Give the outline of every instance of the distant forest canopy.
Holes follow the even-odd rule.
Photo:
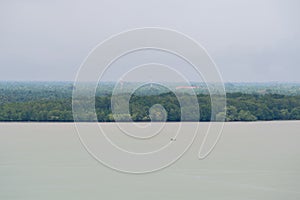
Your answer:
[[[72,98],[73,84],[70,82],[0,82],[0,121],[44,121],[73,122],[72,107]],[[245,121],[268,120],[300,120],[300,83],[225,83],[227,95],[226,121]],[[169,121],[181,121],[181,112],[177,97],[169,90],[158,85],[148,85],[137,90],[131,97],[129,105],[130,109],[130,115],[127,114],[119,115],[118,119],[122,121],[127,121],[131,118],[135,121],[150,121],[150,119],[160,121],[165,118]],[[188,94],[189,89],[195,91],[199,104],[200,116],[199,121],[209,121],[212,119],[216,121],[226,113],[220,112],[211,117],[210,97],[208,92],[204,83],[192,83],[192,87],[176,83],[168,83],[170,88],[182,92],[181,98]],[[111,95],[115,84],[110,82],[101,83],[97,89],[95,100],[95,105],[98,122],[114,122],[114,117],[111,111]],[[167,113],[163,113],[159,110],[149,113],[150,108],[156,104],[161,104]],[[136,86],[136,83],[123,83],[123,89],[125,93]],[[87,113],[80,121],[92,121],[91,113]],[[193,113],[193,106],[190,106],[191,112],[191,116]]]

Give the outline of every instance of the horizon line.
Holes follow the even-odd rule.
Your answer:
[[[0,80],[0,83],[75,83],[75,81],[69,80]],[[300,81],[225,81],[222,83],[227,84],[243,83],[246,84],[257,84],[276,83],[281,83],[279,84],[285,83],[289,83],[300,84]],[[116,83],[119,81],[115,81],[110,80],[106,81],[101,81],[98,83]],[[181,83],[183,82],[169,81],[161,81],[157,83]],[[145,83],[142,81],[124,81],[124,83]],[[204,84],[207,82],[201,81],[191,81],[188,83],[200,83]],[[94,83],[94,81],[85,81],[81,83]],[[151,83],[156,83],[154,82],[148,82]],[[211,82],[209,83],[214,83],[212,82]],[[216,83],[221,83],[219,82],[218,82]]]

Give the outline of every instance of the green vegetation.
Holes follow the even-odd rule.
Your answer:
[[[72,93],[73,87],[71,83],[0,83],[0,121],[46,121],[69,122],[73,122],[72,109]],[[275,94],[270,91],[266,91],[262,93],[249,91],[256,91],[248,85],[243,87],[248,91],[228,92],[227,96],[226,121],[245,121],[268,120],[300,120],[300,94],[297,93],[300,87],[296,85],[282,85],[276,89],[281,88],[287,88],[291,89],[291,96],[287,91],[281,90],[280,94]],[[161,121],[165,119],[168,121],[181,121],[181,115],[180,106],[176,96],[172,93],[158,88],[146,91],[145,87],[144,89],[138,91],[131,96],[130,103],[130,115],[126,114],[120,114],[116,117],[122,121],[127,121],[131,118],[135,121]],[[110,122],[115,120],[111,112],[111,92],[113,88],[113,84],[109,84],[99,87],[97,92],[95,105],[98,121],[105,122]],[[210,121],[211,117],[210,102],[210,96],[204,92],[202,93],[198,92],[197,96],[199,104],[200,113],[200,117],[199,121]],[[225,115],[225,112],[219,112],[212,118],[216,120]],[[91,121],[92,117],[91,113],[87,113],[82,121]],[[195,114],[192,104],[188,109],[192,119]],[[184,98],[190,94],[183,92],[180,98]],[[265,88],[268,86],[259,86],[255,85],[255,88]],[[230,87],[242,88],[239,85]],[[163,106],[163,113],[161,108],[157,105]]]

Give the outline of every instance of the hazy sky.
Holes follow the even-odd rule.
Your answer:
[[[80,1],[72,0],[44,1],[28,0],[24,1],[2,0],[0,4],[0,80],[53,80],[57,81],[74,80],[78,68],[91,49],[106,38],[121,31],[139,27],[164,27],[174,29],[184,33],[194,38],[205,47],[218,66],[225,81],[300,81],[300,1],[280,0],[251,0],[247,1],[239,0],[234,1],[214,0],[207,1],[143,0],[123,1],[107,0],[94,1],[84,0]]]

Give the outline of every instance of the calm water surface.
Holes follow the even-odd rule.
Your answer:
[[[247,199],[264,200],[273,199],[300,200],[300,122],[289,122],[226,123],[222,137],[218,144],[210,156],[203,160],[198,160],[197,155],[202,137],[198,138],[189,151],[175,164],[163,170],[153,173],[141,175],[131,175],[114,171],[104,166],[95,160],[85,151],[78,138],[74,124],[70,123],[0,123],[0,200],[20,199],[25,200],[55,199],[59,200],[74,199],[136,200],[140,199],[163,200],[201,199],[242,200]],[[106,127],[113,135],[116,131],[107,123]],[[174,127],[174,123],[165,125]]]

